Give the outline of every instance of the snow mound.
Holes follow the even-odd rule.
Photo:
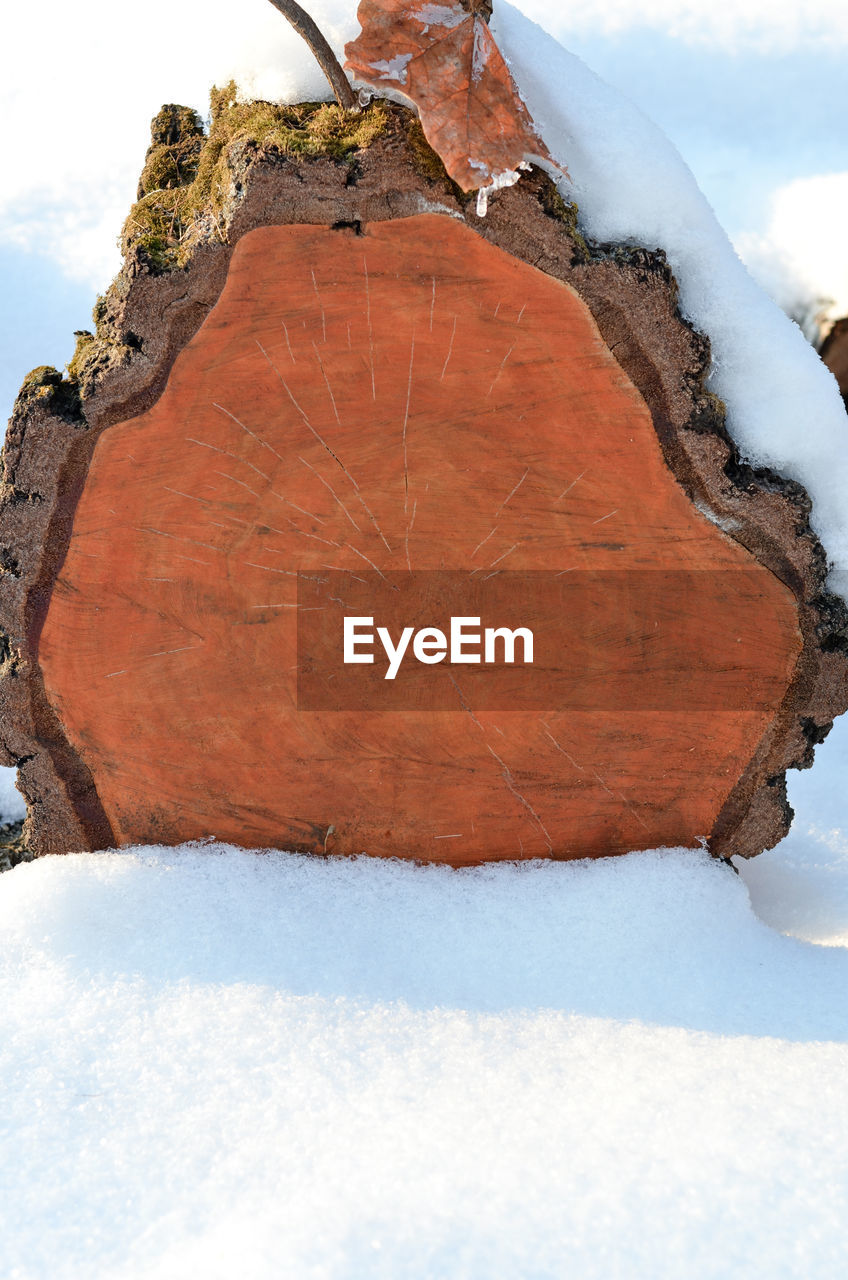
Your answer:
[[[758,916],[776,930],[823,945],[848,947],[848,800],[844,783],[848,772],[848,717],[841,716],[825,743],[817,747],[815,769],[789,774],[789,800],[797,813],[789,836],[774,849],[751,861],[737,863]]]
[[[843,1253],[848,1136],[848,951],[815,947],[774,934],[754,918],[743,883],[726,868],[690,851],[657,852],[588,864],[497,866],[461,872],[368,860],[328,861],[210,847],[47,858],[5,874],[0,883],[0,1164],[6,1172],[0,1215],[4,1275],[19,1280],[153,1279],[303,1276],[490,1280],[562,1276],[675,1278],[836,1275]]]

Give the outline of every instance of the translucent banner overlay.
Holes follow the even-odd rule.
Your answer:
[[[298,708],[303,711],[666,711],[768,711],[780,704],[800,646],[800,637],[773,578],[762,569],[748,571],[584,570],[471,573],[464,571],[321,571],[298,576]]]

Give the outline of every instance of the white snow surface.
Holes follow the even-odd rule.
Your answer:
[[[346,861],[248,853],[213,845],[47,858],[0,875],[0,1274],[6,1280],[272,1280],[284,1277],[405,1280],[681,1280],[837,1280],[848,1260],[848,851],[848,725],[838,724],[813,770],[791,776],[797,826],[780,847],[733,872],[693,851],[658,851],[592,863],[501,865],[463,871],[365,859]]]
[[[843,946],[818,947],[774,933],[755,917],[743,881],[699,852],[665,851],[579,864],[504,865],[461,872],[378,860],[327,861],[212,847],[46,858],[0,877],[0,1249],[7,1280],[156,1280],[304,1277],[528,1278],[837,1277],[848,1260],[848,953]]]
[[[798,179],[779,189],[771,200],[770,219],[763,233],[744,233],[736,243],[751,272],[788,315],[803,313],[805,300],[816,302],[824,319],[835,320],[848,313],[848,258],[843,254],[846,214],[848,210],[848,171]],[[811,336],[816,337],[816,326],[811,326]],[[799,236],[799,227],[804,227],[804,234]]]
[[[797,327],[759,287],[746,270],[678,152],[657,127],[513,5],[498,3],[491,26],[541,135],[555,158],[569,168],[572,181],[563,188],[578,203],[583,227],[596,239],[628,242],[665,250],[680,287],[681,308],[688,319],[711,339],[713,363],[709,384],[728,406],[728,428],[746,458],[801,481],[813,500],[812,523],[835,567],[830,584],[848,598],[848,421],[836,383]]]

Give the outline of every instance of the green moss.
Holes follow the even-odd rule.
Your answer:
[[[151,122],[151,144],[148,150],[139,183],[138,199],[154,191],[184,186],[194,180],[205,137],[202,120],[194,110],[175,104],[165,104]]]
[[[30,851],[23,833],[23,821],[4,823],[0,827],[0,872],[10,870],[20,863],[30,861],[33,855]]]
[[[427,142],[423,129],[418,118],[410,115],[406,125],[406,135],[414,161],[420,172],[432,181],[449,185],[460,200],[466,200],[470,197],[451,179],[440,156]]]
[[[92,318],[95,324],[95,331],[99,334],[104,324],[107,314],[107,300],[105,295],[98,295],[92,311]]]
[[[724,434],[726,421],[726,407],[724,403],[718,396],[702,387],[699,392],[696,408],[691,417],[688,425],[695,431],[713,434]]]
[[[151,145],[139,187],[139,198],[124,226],[124,247],[140,250],[154,270],[161,271],[184,265],[200,238],[225,238],[227,204],[232,188],[232,158],[237,149],[250,148],[284,156],[324,156],[340,162],[350,161],[356,152],[371,145],[389,127],[390,115],[384,103],[377,101],[361,112],[350,113],[335,105],[312,103],[283,106],[266,102],[238,102],[235,83],[211,90],[211,117],[208,135],[203,138],[195,112],[168,104],[153,121]]]
[[[87,363],[92,353],[92,344],[98,340],[88,331],[75,331],[76,344],[74,354],[67,366],[68,377],[71,381],[80,382]]]
[[[131,356],[131,348],[108,333],[108,326],[103,326],[104,332],[96,336],[88,331],[75,331],[76,345],[74,353],[67,367],[67,382],[63,386],[69,386],[81,401],[90,395],[98,379],[111,368],[124,364]]]
[[[586,262],[590,260],[591,254],[588,246],[578,227],[578,205],[565,201],[552,180],[544,185],[542,192],[542,203],[545,210],[549,215],[556,218],[566,226],[569,236],[575,247],[577,260]]]
[[[77,423],[81,420],[81,408],[78,388],[63,377],[63,374],[51,366],[39,366],[25,377],[15,402],[15,413],[37,406],[44,408],[48,412],[66,420]]]
[[[52,388],[59,386],[63,379],[63,375],[52,366],[39,366],[25,376],[21,388],[20,395],[34,396],[42,398],[49,394]]]

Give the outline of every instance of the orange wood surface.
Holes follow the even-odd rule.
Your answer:
[[[647,408],[606,347],[587,308],[570,288],[510,257],[446,215],[369,224],[364,235],[316,226],[269,227],[250,232],[236,246],[224,292],[202,327],[178,358],[160,402],[142,416],[107,429],[99,439],[42,635],[40,657],[48,697],[91,774],[120,844],[211,836],[241,844],[461,862],[521,857],[587,856],[666,844],[694,844],[707,834],[782,699],[800,650],[793,599],[779,582],[692,506],[664,463]],[[754,572],[761,594],[721,621],[730,649],[754,661],[774,691],[770,705],[754,709],[575,709],[474,711],[457,691],[456,706],[434,710],[298,710],[298,574],[346,570],[354,576],[437,569],[493,573],[499,569],[559,572],[658,569]],[[715,625],[706,604],[702,631]]]

